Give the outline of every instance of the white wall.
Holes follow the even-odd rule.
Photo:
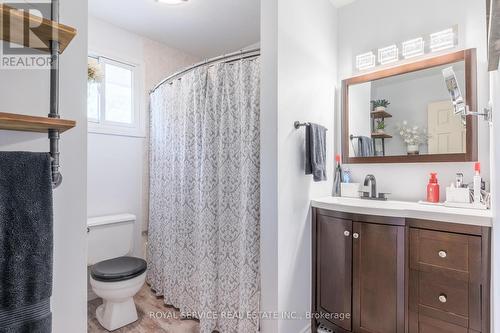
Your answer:
[[[478,106],[480,110],[488,104],[488,84],[486,57],[486,38],[485,5],[484,1],[448,0],[395,1],[391,0],[358,0],[353,3],[339,9],[338,14],[338,57],[339,81],[352,76],[353,62],[356,55],[379,47],[383,47],[399,41],[441,30],[458,24],[459,34],[459,48],[477,48],[478,66]],[[416,200],[425,198],[425,190],[430,172],[437,172],[441,185],[441,190],[444,191],[445,185],[453,181],[456,172],[463,172],[467,181],[470,181],[473,174],[473,163],[432,163],[430,164],[393,164],[349,165],[355,181],[362,181],[367,173],[373,173],[376,177],[379,191],[392,193],[391,199]],[[479,124],[479,159],[482,163],[483,175],[489,178],[489,142],[488,125],[480,119]],[[337,127],[336,147],[340,150],[340,127]]]
[[[200,60],[198,58],[168,47],[162,44],[114,26],[106,22],[90,17],[89,22],[89,52],[137,65],[140,69],[142,96],[141,108],[145,114],[144,135],[140,137],[110,135],[93,133],[88,134],[88,213],[89,217],[122,213],[131,213],[137,216],[134,245],[134,255],[143,256],[143,241],[140,231],[147,230],[148,210],[148,146],[147,135],[149,92],[161,79]]]
[[[62,22],[78,29],[78,34],[62,55],[60,65],[60,111],[63,118],[77,120],[77,127],[61,135],[61,171],[63,175],[63,184],[54,193],[54,274],[52,304],[54,333],[64,333],[69,332],[82,333],[87,331],[86,300],[86,167],[87,163],[86,150],[86,105],[87,1],[62,1],[60,11]],[[49,71],[35,70],[0,70],[0,107],[1,111],[40,116],[46,116],[49,111]],[[0,150],[49,151],[49,142],[46,134],[40,134],[0,131]]]
[[[261,294],[260,311],[267,312],[276,312],[278,308],[278,185],[278,158],[277,135],[277,123],[278,119],[277,106],[278,97],[277,92],[278,69],[277,64],[278,58],[277,54],[278,50],[277,40],[278,36],[277,24],[278,16],[278,0],[266,0],[261,2],[261,112],[260,116],[261,126],[260,130],[261,152],[261,218],[260,239],[261,243],[260,252]],[[271,333],[278,332],[278,322],[274,320],[261,320],[261,333]]]
[[[334,105],[337,76],[337,43],[337,17],[336,10],[328,0],[278,0],[278,121],[277,125],[278,145],[278,251],[279,255],[278,268],[278,311],[294,311],[302,315],[311,310],[311,226],[309,213],[310,199],[331,194],[333,180]],[[327,182],[314,183],[311,176],[304,174],[304,127],[297,130],[292,126],[295,120],[319,123],[328,128],[327,137]],[[308,320],[284,320],[279,322],[279,332],[287,333],[300,332],[310,324]]]
[[[500,323],[494,321],[495,319],[500,320],[500,261],[496,258],[500,257],[500,232],[497,225],[500,221],[499,213],[500,209],[500,198],[499,194],[500,188],[500,174],[498,172],[492,172],[492,206],[494,217],[492,232],[492,256],[491,261],[492,269],[492,278],[491,282],[492,288],[492,310],[491,314],[492,324],[491,332],[498,332],[500,329]],[[490,73],[490,94],[493,107],[493,124],[491,136],[491,142],[496,143],[500,142],[500,73],[498,70]],[[491,149],[491,154],[492,158],[491,165],[491,170],[499,170],[500,162],[500,145],[496,144],[492,144]]]

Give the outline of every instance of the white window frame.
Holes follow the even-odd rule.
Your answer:
[[[98,119],[88,118],[87,112],[88,128],[88,132],[91,133],[115,135],[141,137],[145,137],[145,119],[143,101],[142,77],[143,75],[141,66],[133,62],[95,54],[91,52],[88,57],[96,59],[98,63],[103,65],[107,64],[131,70],[132,74],[132,124],[110,121],[105,119],[105,84],[99,84],[99,104]],[[104,65],[102,69],[104,76]]]

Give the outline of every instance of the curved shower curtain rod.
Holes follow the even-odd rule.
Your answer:
[[[253,48],[255,49],[243,50],[220,56],[215,57],[195,64],[174,74],[169,76],[156,85],[153,89],[150,90],[150,94],[154,92],[158,88],[165,83],[170,82],[184,74],[185,74],[199,67],[207,65],[213,65],[217,63],[226,62],[230,62],[248,58],[255,57],[260,55],[260,48]]]

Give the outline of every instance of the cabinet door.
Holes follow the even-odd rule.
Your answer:
[[[334,324],[346,330],[351,331],[351,303],[352,253],[352,221],[321,215],[317,215],[317,261],[316,265],[317,269],[317,308],[320,313],[324,313],[329,315],[340,314],[345,314],[342,319],[333,316],[327,319]]]
[[[353,222],[353,331],[357,333],[404,333],[405,327],[404,311],[405,307],[405,289],[404,285],[405,273],[405,227]]]

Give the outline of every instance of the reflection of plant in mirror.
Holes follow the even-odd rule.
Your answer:
[[[388,105],[390,105],[390,103],[388,100],[384,99],[380,99],[378,100],[372,100],[371,102],[373,111],[374,110],[376,110],[378,108],[387,108]]]
[[[377,120],[376,129],[382,131],[385,129],[386,125],[384,121],[382,120]]]
[[[398,125],[398,132],[401,137],[406,144],[411,145],[418,145],[422,144],[427,143],[429,137],[425,128],[421,128],[418,126],[412,126],[408,125],[407,121],[403,121],[402,125]]]

